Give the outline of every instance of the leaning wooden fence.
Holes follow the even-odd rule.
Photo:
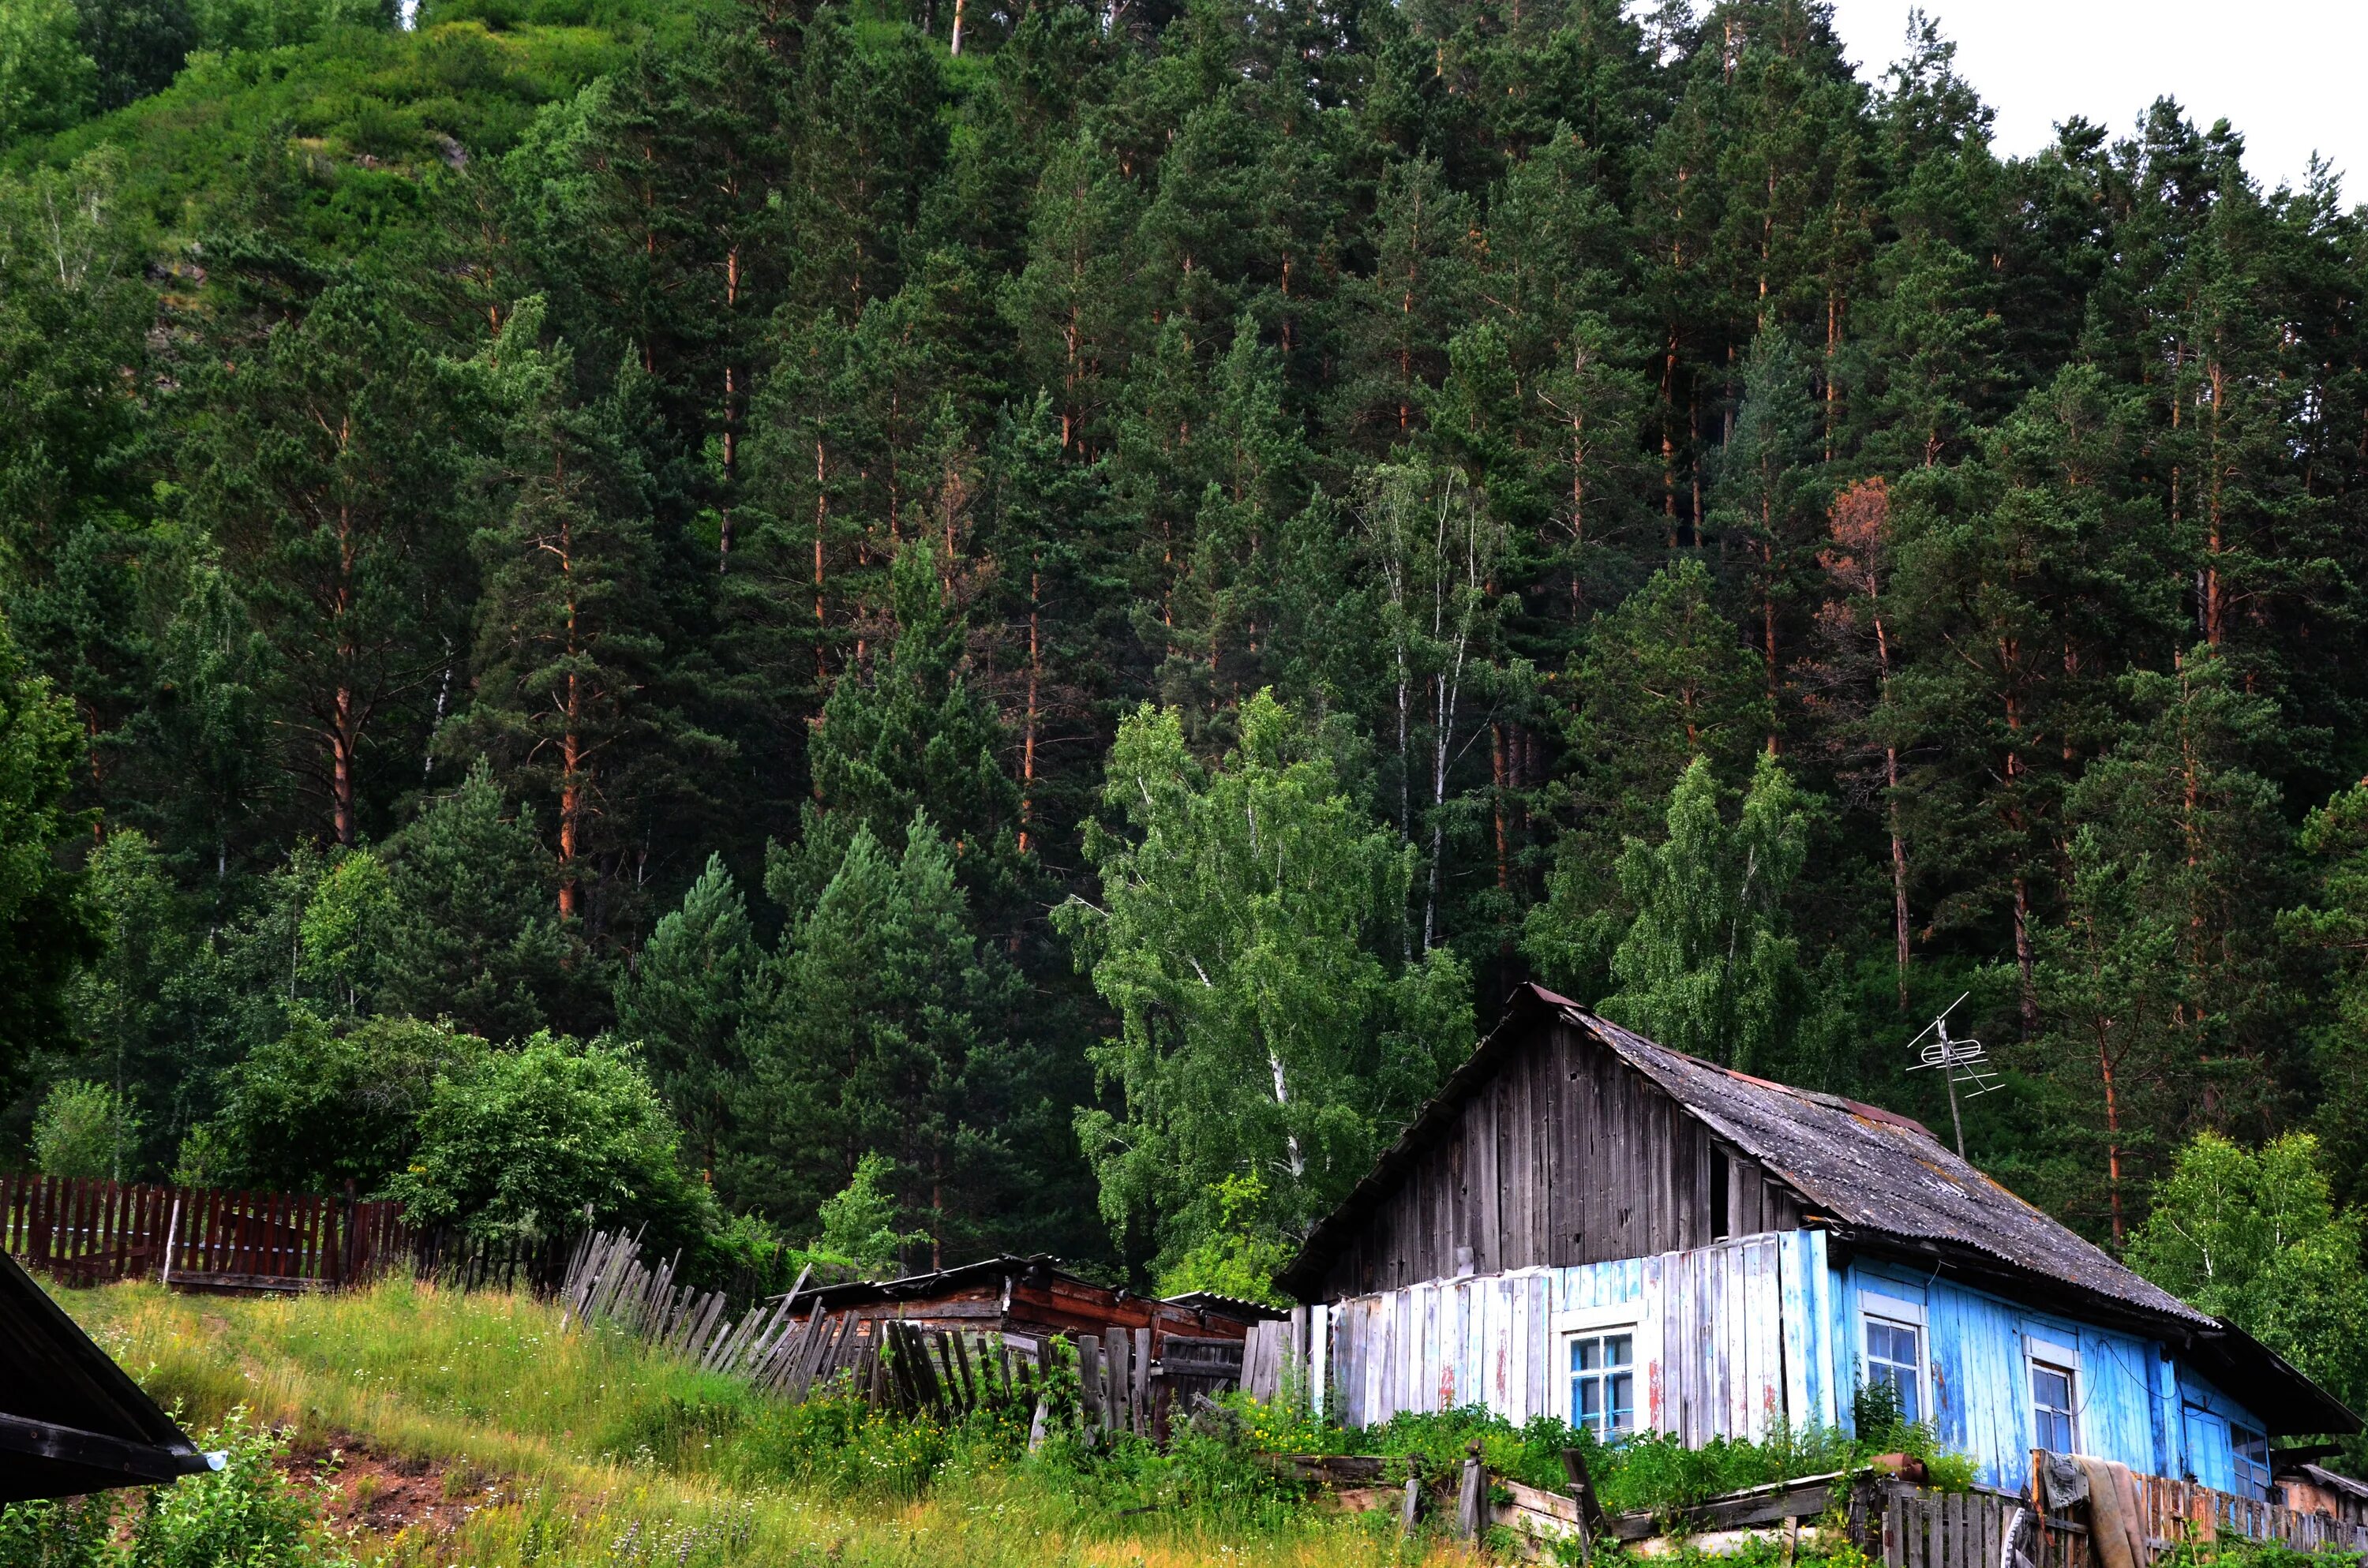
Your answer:
[[[796,1312],[803,1278],[790,1292],[734,1311],[732,1294],[677,1282],[679,1256],[654,1267],[643,1261],[636,1235],[621,1232],[588,1233],[576,1244],[559,1295],[564,1322],[608,1324],[713,1371],[745,1380],[791,1403],[835,1386],[905,1414],[927,1411],[951,1419],[983,1407],[1037,1409],[1049,1392],[1053,1358],[1050,1345],[1019,1337],[928,1328],[894,1320],[828,1313],[811,1301],[803,1318]]]
[[[148,1277],[189,1289],[299,1290],[330,1289],[370,1278],[407,1249],[411,1241],[396,1204],[381,1201],[19,1175],[0,1176],[0,1246],[31,1267],[75,1286]]]

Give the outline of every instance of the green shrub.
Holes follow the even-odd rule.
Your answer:
[[[564,1231],[588,1209],[598,1224],[647,1226],[647,1248],[659,1255],[697,1244],[720,1221],[708,1192],[682,1172],[677,1157],[680,1133],[636,1059],[622,1050],[539,1033],[515,1049],[488,1051],[438,1079],[419,1119],[421,1144],[387,1188],[416,1222],[456,1223],[490,1237]]]
[[[120,1494],[106,1492],[87,1497],[23,1502],[0,1507],[0,1568],[114,1568],[120,1560],[111,1539]]]
[[[133,1507],[125,1493],[110,1492],[81,1499],[17,1503],[0,1509],[0,1568],[352,1568],[353,1560],[318,1524],[311,1500],[277,1468],[285,1441],[238,1408],[219,1426],[200,1435],[199,1443],[225,1452],[224,1469],[188,1477],[147,1493],[128,1541],[116,1540],[119,1517]]]
[[[279,1436],[254,1422],[244,1408],[233,1411],[221,1426],[199,1436],[200,1445],[225,1451],[223,1470],[197,1475],[152,1492],[131,1541],[124,1568],[346,1568],[354,1561],[319,1527],[311,1502],[274,1464],[286,1447]]]
[[[120,1180],[130,1174],[122,1166],[136,1157],[142,1129],[138,1112],[121,1100],[112,1087],[97,1082],[68,1080],[54,1085],[36,1113],[32,1133],[35,1160],[43,1175],[63,1177],[114,1177]]]

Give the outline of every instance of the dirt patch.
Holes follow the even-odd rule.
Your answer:
[[[502,1478],[466,1463],[381,1451],[358,1434],[308,1434],[292,1447],[280,1464],[290,1478],[316,1494],[322,1518],[339,1531],[387,1536],[410,1527],[437,1532],[451,1529],[481,1509],[510,1501],[510,1490]]]

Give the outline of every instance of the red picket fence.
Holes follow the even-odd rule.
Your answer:
[[[127,1184],[100,1179],[0,1174],[0,1246],[29,1267],[70,1284],[92,1285],[126,1278],[154,1278],[183,1289],[272,1290],[332,1290],[366,1280],[411,1256],[414,1242],[398,1206],[391,1201]]]

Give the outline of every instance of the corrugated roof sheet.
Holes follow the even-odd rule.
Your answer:
[[[1548,993],[1541,993],[1567,1022],[1592,1034],[1741,1151],[1771,1168],[1830,1221],[1885,1235],[1969,1247],[2011,1267],[2033,1270],[2146,1311],[2210,1328],[2215,1321],[2151,1283],[1962,1159],[1913,1119],[1846,1099],[1758,1079],[1666,1048]]]

